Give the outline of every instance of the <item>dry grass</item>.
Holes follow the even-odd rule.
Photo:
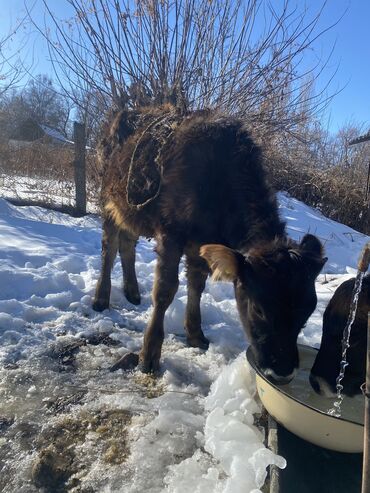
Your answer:
[[[285,191],[294,197],[318,209],[326,216],[350,226],[363,233],[370,234],[370,224],[369,203],[365,199],[366,169],[353,170],[342,166],[334,166],[323,170],[308,165],[301,160],[297,161],[267,150],[266,162],[270,180],[275,189]],[[73,205],[75,192],[73,163],[74,157],[74,147],[54,147],[40,143],[14,150],[5,144],[0,144],[0,175],[2,179],[2,195],[6,196],[9,191],[13,198],[30,200],[48,205],[58,204],[65,205]],[[100,192],[101,174],[94,151],[88,151],[86,157],[87,201],[94,206],[98,206]],[[22,196],[18,195],[21,188]]]
[[[5,144],[0,147],[0,159],[2,172],[10,176],[48,179],[56,181],[73,181],[73,147],[53,146],[38,142],[24,147],[14,148]]]
[[[363,233],[370,234],[369,204],[365,197],[365,189],[366,179],[365,172],[360,170],[355,171],[341,166],[335,166],[322,170],[307,166],[301,163],[293,163],[287,158],[271,158],[266,161],[270,180],[276,190],[285,191],[299,200],[320,210],[325,216],[345,224]]]
[[[18,202],[44,204],[48,206],[73,206],[75,201],[74,168],[74,146],[53,146],[38,142],[25,147],[15,148],[10,147],[6,144],[0,144],[0,172],[2,196],[18,200]],[[87,198],[90,204],[98,205],[99,197],[101,176],[97,164],[95,151],[88,151],[86,157]]]

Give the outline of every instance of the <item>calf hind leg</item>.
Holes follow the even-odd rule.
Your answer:
[[[140,354],[140,366],[142,371],[146,373],[158,371],[159,367],[159,363],[164,335],[164,329],[163,325],[165,312],[172,301],[178,288],[178,268],[182,253],[182,247],[174,241],[167,237],[157,238],[157,253],[158,255],[153,290],[152,295],[154,308],[151,319],[145,331],[143,347]]]
[[[105,218],[103,221],[102,251],[101,253],[102,263],[100,277],[96,287],[95,296],[92,307],[97,311],[102,311],[109,307],[109,303],[111,288],[111,272],[118,249],[118,229],[111,219]]]
[[[199,256],[198,252],[187,252],[187,277],[188,297],[185,318],[185,329],[188,344],[193,347],[198,347],[204,349],[208,349],[209,343],[208,339],[204,335],[201,326],[200,299],[205,286],[206,281],[209,271],[208,267],[205,261]]]
[[[126,299],[133,304],[136,305],[140,304],[141,300],[135,269],[135,250],[137,239],[137,237],[122,229],[119,234],[119,250],[123,273],[123,288]]]

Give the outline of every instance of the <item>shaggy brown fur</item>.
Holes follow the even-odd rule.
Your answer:
[[[287,240],[283,223],[279,218],[275,196],[266,182],[262,162],[261,152],[239,120],[222,116],[216,112],[202,111],[181,116],[170,106],[158,108],[149,108],[133,112],[121,111],[116,114],[108,126],[99,152],[103,167],[102,200],[103,220],[102,273],[97,288],[93,309],[102,310],[109,307],[110,285],[110,273],[117,250],[120,251],[124,276],[124,291],[128,300],[136,304],[141,302],[134,267],[135,243],[139,235],[156,238],[158,259],[153,290],[154,313],[146,332],[140,358],[144,371],[152,371],[158,368],[163,338],[163,317],[177,290],[178,284],[178,266],[184,252],[187,258],[188,296],[185,324],[188,340],[191,345],[206,348],[209,342],[202,333],[199,303],[209,269],[204,259],[199,256],[199,246],[208,243],[220,244],[245,253],[252,251],[253,257],[274,259],[272,268],[281,275],[281,261],[290,262],[290,252],[299,250],[300,246]],[[314,244],[312,257],[321,265],[321,247]],[[307,284],[305,278],[299,277],[298,284]]]

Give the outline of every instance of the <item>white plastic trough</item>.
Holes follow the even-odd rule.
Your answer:
[[[258,368],[255,363],[251,347],[247,349],[247,359],[256,372],[256,380],[257,390],[262,403],[268,412],[277,422],[296,435],[318,446],[341,452],[356,453],[362,452],[364,437],[364,396],[349,397],[345,396],[342,414],[340,418],[329,415],[326,411],[333,406],[333,400],[318,395],[311,389],[308,378],[310,371],[317,353],[316,349],[302,345],[298,345],[300,360],[300,370],[297,377],[288,385],[277,385],[267,380]],[[302,387],[302,377],[304,390],[302,397],[297,398],[297,387],[295,380],[300,379],[299,386]],[[345,413],[344,404],[348,410]]]

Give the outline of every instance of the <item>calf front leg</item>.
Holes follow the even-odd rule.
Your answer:
[[[92,307],[97,311],[102,311],[109,307],[109,303],[111,288],[111,272],[118,249],[118,229],[110,218],[104,218],[102,227],[103,231],[102,242],[102,251],[101,253],[102,263],[100,276],[96,288],[95,295]]]
[[[145,331],[143,347],[140,354],[140,367],[142,371],[146,373],[158,371],[162,345],[164,337],[164,328],[163,323],[166,310],[173,300],[178,288],[178,269],[183,250],[182,246],[167,236],[163,236],[157,239],[157,255],[158,253],[152,297],[154,307],[151,319]]]
[[[138,285],[135,268],[135,251],[136,243],[138,238],[125,230],[121,230],[119,234],[119,250],[123,273],[123,289],[126,299],[133,304],[136,305],[140,304],[141,300]]]
[[[185,329],[188,344],[193,347],[198,347],[204,349],[208,349],[209,343],[208,339],[205,337],[201,328],[201,322],[200,301],[202,293],[204,289],[209,270],[205,261],[199,256],[198,252],[190,251],[192,252],[187,252],[187,281],[188,297],[185,318]]]

